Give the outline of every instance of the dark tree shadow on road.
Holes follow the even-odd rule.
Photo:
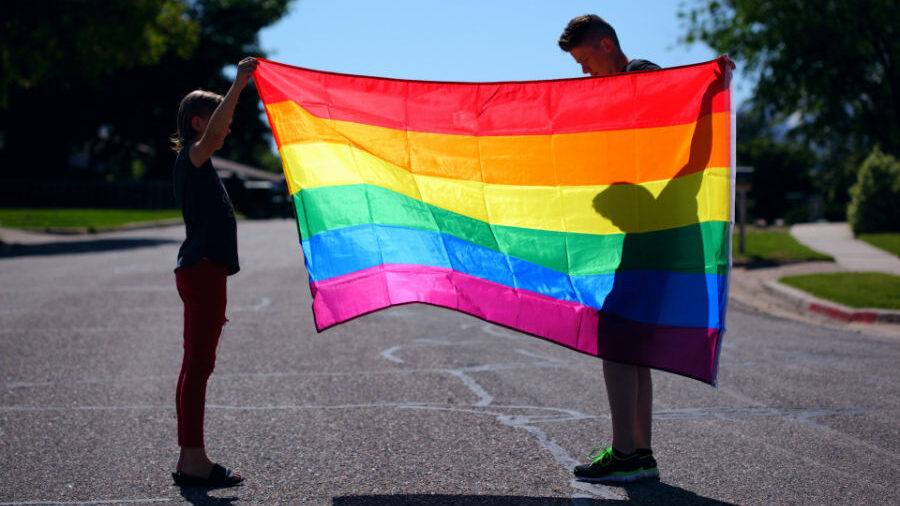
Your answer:
[[[700,496],[687,490],[657,481],[649,481],[620,487],[627,492],[628,500],[592,499],[576,499],[561,497],[509,496],[493,495],[408,494],[343,496],[333,498],[332,506],[481,506],[503,505],[508,506],[595,506],[648,505],[658,505],[663,504],[673,506],[688,505],[733,506],[734,504]]]

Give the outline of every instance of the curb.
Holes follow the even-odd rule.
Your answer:
[[[0,251],[5,247],[21,245],[46,244],[57,242],[65,242],[77,240],[92,240],[103,239],[102,234],[152,229],[158,229],[182,225],[183,221],[181,218],[132,223],[114,227],[100,227],[93,229],[82,227],[52,228],[53,227],[26,229],[0,227]]]
[[[853,308],[831,301],[818,298],[800,290],[775,281],[769,281],[762,284],[766,291],[802,310],[845,322],[864,323],[871,324],[875,323],[900,324],[900,311],[877,308]]]

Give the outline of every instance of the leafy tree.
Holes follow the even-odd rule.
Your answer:
[[[815,161],[815,155],[807,146],[783,138],[773,127],[771,118],[766,115],[765,111],[758,108],[748,107],[738,112],[737,127],[737,158],[740,165],[754,167],[750,182],[748,213],[751,217],[763,219],[770,223],[781,217],[790,223],[804,221],[809,217],[805,199],[813,193],[812,171]]]
[[[897,204],[900,200],[900,161],[876,148],[865,161],[859,171],[857,182],[850,188],[851,200],[848,210],[848,218],[854,234],[900,231],[900,208]]]
[[[257,36],[259,30],[281,18],[291,0],[113,0],[104,2],[59,0],[40,2],[14,2],[4,6],[0,44],[3,72],[0,78],[0,178],[22,177],[99,176],[112,180],[137,177],[168,178],[174,156],[166,139],[174,130],[178,100],[191,90],[202,88],[224,93],[231,82],[222,71],[246,55],[263,55]],[[246,90],[236,113],[233,130],[235,138],[223,154],[253,165],[269,152],[269,130],[260,118],[261,110],[252,90]]]
[[[875,145],[879,145],[887,153],[900,154],[900,13],[895,0],[694,0],[690,5],[682,4],[680,15],[686,24],[685,42],[703,41],[718,51],[726,52],[751,75],[758,78],[753,97],[754,104],[783,123],[798,123],[786,136],[801,140],[811,146],[820,161],[817,167],[817,180],[832,209],[843,209],[848,197],[847,189],[854,180],[856,167]]]
[[[175,0],[146,0],[101,2],[49,0],[40,2],[10,2],[5,4],[0,33],[0,52],[4,70],[0,77],[0,108],[8,109],[10,88],[29,90],[49,86],[65,88],[85,83],[95,86],[102,86],[102,79],[120,70],[156,63],[164,53],[172,51],[184,58],[190,56],[197,42],[199,24],[185,16],[186,5]]]
[[[681,14],[688,22],[687,42],[702,40],[717,50],[727,52],[750,71],[758,73],[759,80],[754,93],[755,101],[788,115],[799,111],[808,121],[804,126],[811,139],[831,142],[844,139],[860,146],[881,145],[888,153],[900,152],[900,12],[894,0],[701,0],[698,6]]]

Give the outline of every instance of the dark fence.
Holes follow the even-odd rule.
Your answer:
[[[132,181],[112,182],[79,180],[63,181],[39,181],[1,180],[0,185],[0,207],[45,208],[176,209],[172,181]],[[249,218],[258,219],[292,216],[293,208],[284,183],[274,183],[270,181],[252,181],[228,176],[223,181],[237,211]]]
[[[176,209],[172,183],[168,181],[129,181],[115,182],[75,180],[69,181],[38,181],[4,180],[0,182],[0,207],[50,207],[145,209]]]

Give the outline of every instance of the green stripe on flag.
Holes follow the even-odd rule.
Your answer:
[[[376,224],[418,229],[450,235],[493,250],[573,276],[579,276],[646,269],[690,273],[727,274],[728,264],[729,223],[713,221],[649,233],[600,235],[551,231],[493,225],[448,211],[378,186],[362,184],[313,188],[299,191],[293,196],[298,218],[298,226],[302,240],[324,231],[368,224]]]

